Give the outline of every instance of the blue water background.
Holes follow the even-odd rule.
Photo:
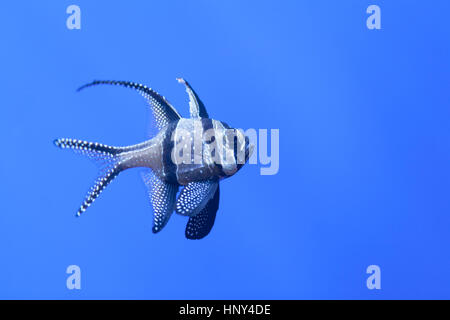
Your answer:
[[[450,30],[448,1],[323,1],[27,1],[2,3],[0,12],[1,48],[0,53],[0,146],[0,298],[86,299],[101,298],[152,299],[306,299],[316,298],[337,299],[450,298],[450,89]],[[147,84],[168,98],[184,116],[188,115],[187,97],[183,87],[174,80],[181,76],[189,80],[206,105],[211,116],[235,127],[280,129],[280,166],[278,175],[260,176],[260,165],[247,166],[221,185],[221,202],[215,225],[209,237],[194,242],[184,239],[185,218],[174,215],[160,234],[151,234],[152,218],[146,191],[137,169],[122,173],[80,219],[73,216],[97,174],[96,166],[84,157],[53,147],[53,138],[69,137],[115,145],[130,145],[147,139],[149,112],[142,98],[130,90],[113,87],[96,87],[76,94],[76,88],[94,79],[130,80]],[[72,3],[81,6],[81,30],[67,30],[65,9]],[[79,264],[82,274],[82,290],[66,289],[67,265]],[[381,6],[382,30],[368,30],[366,9],[371,3]],[[381,266],[381,290],[366,289],[366,267],[373,264]]]

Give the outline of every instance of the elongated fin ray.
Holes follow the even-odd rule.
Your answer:
[[[120,172],[119,165],[115,165],[108,170],[103,174],[99,176],[94,185],[90,190],[84,201],[81,206],[77,212],[77,216],[80,216],[93,202],[100,194],[111,182],[111,181],[115,179]]]
[[[75,152],[86,156],[103,166],[104,163],[108,163],[115,160],[115,156],[122,152],[123,148],[109,146],[99,143],[83,141],[83,140],[62,138],[54,140],[54,144],[58,147],[65,149],[71,149]]]
[[[181,191],[176,203],[175,209],[178,214],[186,216],[193,216],[199,213],[206,204],[214,195],[218,187],[218,180],[206,180],[208,181],[192,182],[188,183]]]
[[[219,205],[220,193],[220,189],[218,185],[217,188],[212,199],[210,199],[200,212],[194,216],[191,216],[186,226],[185,233],[186,238],[194,240],[201,239],[209,234],[214,224],[216,215]]]
[[[142,174],[143,180],[147,187],[153,209],[154,215],[153,227],[152,230],[154,234],[162,230],[167,223],[174,209],[175,200],[178,189],[178,185],[167,183],[162,181],[149,169]]]
[[[87,84],[80,87],[77,91],[80,91],[86,88],[102,84],[123,86],[129,88],[137,90],[147,101],[151,108],[158,130],[160,130],[169,123],[173,121],[181,118],[180,114],[176,110],[165,98],[152,89],[144,85],[132,82],[125,81],[103,80],[96,80],[92,82]]]
[[[181,78],[177,78],[177,82],[184,84],[186,88],[186,92],[188,93],[189,98],[190,114],[191,118],[209,118],[209,116],[204,105],[196,93],[185,79]]]

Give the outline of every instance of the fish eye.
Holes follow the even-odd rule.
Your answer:
[[[204,141],[208,144],[210,144],[214,142],[215,140],[215,136],[213,136],[215,135],[211,136],[209,141]]]

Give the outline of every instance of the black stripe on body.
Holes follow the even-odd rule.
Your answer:
[[[162,170],[165,180],[166,181],[172,183],[177,183],[177,178],[176,174],[177,166],[172,160],[171,154],[174,147],[174,142],[172,138],[174,131],[177,127],[179,121],[178,120],[169,124],[165,131],[165,135],[162,142],[162,166],[163,166]]]
[[[191,157],[188,161],[190,162],[175,163],[176,171],[175,171],[177,182],[180,184],[186,184],[187,180],[191,180],[187,176],[192,173],[193,157],[193,143],[194,143],[193,139],[195,124],[194,122],[199,120],[195,119],[183,119],[178,122],[173,135],[174,139],[173,143],[173,148],[177,148],[179,144],[189,144]],[[183,150],[175,150],[173,151],[181,152],[175,156],[181,156],[182,153],[184,157],[184,147]],[[181,160],[180,158],[176,160]],[[203,132],[200,133],[203,135]]]
[[[211,129],[214,129],[214,125],[213,121],[217,121],[218,120],[206,119],[202,119],[202,123],[204,131]],[[219,177],[225,177],[227,176],[223,170],[223,168],[221,164],[219,163],[214,163],[215,167],[217,167],[217,169]],[[222,122],[221,122],[224,127],[226,128],[229,126]],[[218,138],[214,136],[215,140],[216,139]],[[217,150],[214,151],[217,152]]]
[[[203,133],[204,132],[208,130],[213,128],[213,120],[211,119],[206,118],[202,118],[201,121],[203,129]]]

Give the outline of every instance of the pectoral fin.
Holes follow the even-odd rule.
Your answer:
[[[215,219],[219,204],[219,200],[220,196],[219,185],[217,188],[212,199],[210,199],[207,203],[197,215],[190,217],[186,227],[185,234],[186,238],[194,240],[201,239],[208,235],[212,228],[214,224]]]

